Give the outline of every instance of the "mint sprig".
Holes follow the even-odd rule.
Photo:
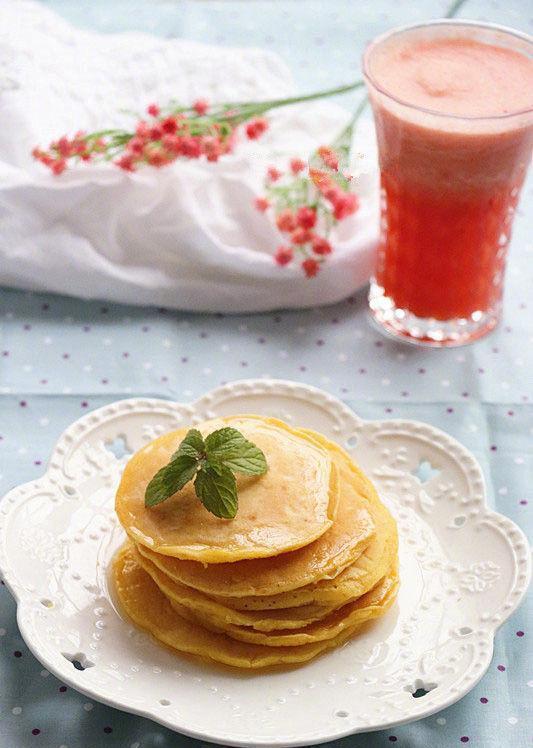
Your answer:
[[[247,439],[235,428],[225,427],[211,433],[204,440],[198,429],[190,429],[167,465],[160,469],[147,485],[145,493],[145,507],[153,507],[168,499],[194,478],[195,493],[207,510],[219,518],[230,519],[235,518],[238,507],[238,499],[235,472],[247,475],[263,475],[268,468],[265,456],[261,449]]]

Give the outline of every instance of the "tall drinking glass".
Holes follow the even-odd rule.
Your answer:
[[[394,30],[376,39],[364,53],[364,73],[376,125],[381,177],[381,232],[375,274],[371,286],[369,302],[372,318],[384,331],[412,342],[439,347],[468,343],[495,328],[501,313],[505,260],[518,199],[531,156],[533,141],[533,39],[509,29],[467,21],[439,21]]]

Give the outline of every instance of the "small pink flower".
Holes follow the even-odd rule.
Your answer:
[[[198,115],[202,116],[206,114],[210,105],[206,99],[198,99],[193,103],[192,107]]]
[[[259,211],[263,213],[267,211],[270,206],[270,203],[266,198],[262,197],[257,197],[254,201],[255,208]]]
[[[279,246],[274,257],[277,264],[281,266],[285,266],[291,262],[293,258],[293,251],[290,247],[284,246]]]
[[[68,158],[72,153],[72,145],[66,136],[62,136],[57,142],[56,146],[57,150],[62,158]]]
[[[177,130],[178,126],[176,118],[172,116],[169,116],[160,123],[163,133],[168,134],[175,134]]]
[[[320,268],[320,264],[315,260],[311,258],[308,258],[301,263],[301,266],[306,276],[309,278],[316,276]]]
[[[127,150],[136,155],[140,155],[143,153],[144,145],[144,140],[139,137],[132,137],[128,142],[126,146]]]
[[[302,160],[298,158],[293,158],[290,162],[290,167],[292,174],[297,175],[306,168],[306,163]]]
[[[136,124],[136,135],[143,139],[148,139],[150,131],[150,127],[145,121],[141,120]]]
[[[185,136],[178,139],[179,141],[178,153],[186,157],[193,159],[199,158],[202,151],[200,139],[190,136]]]
[[[205,155],[207,160],[211,162],[216,162],[219,158],[223,151],[219,137],[207,136],[202,139],[202,149]]]
[[[125,154],[118,159],[114,161],[117,166],[125,171],[132,172],[135,170],[134,159],[130,154]]]
[[[147,112],[150,116],[154,117],[158,117],[160,113],[160,108],[157,104],[153,103],[147,107]]]
[[[156,141],[161,139],[163,132],[162,127],[158,124],[156,124],[149,129],[149,137],[152,141]]]
[[[268,123],[266,119],[261,117],[252,119],[248,122],[245,129],[247,137],[252,140],[258,139],[268,128]]]
[[[168,163],[169,159],[168,155],[163,148],[156,147],[148,151],[146,158],[149,164],[155,167],[159,168],[163,166]]]
[[[54,175],[60,175],[66,168],[66,161],[63,157],[54,161],[49,165]]]
[[[318,153],[322,160],[326,166],[334,171],[338,171],[339,166],[338,157],[334,150],[327,146],[320,146],[318,149]]]
[[[284,209],[277,215],[276,220],[276,224],[279,230],[285,232],[290,232],[294,230],[297,226],[295,218],[293,212],[289,209]]]
[[[301,227],[297,227],[291,234],[291,243],[301,245],[308,243],[312,239],[313,235],[309,229],[305,229]]]
[[[359,206],[359,203],[357,197],[354,193],[343,193],[341,197],[334,202],[334,217],[338,220],[342,220],[356,212]]]
[[[303,228],[309,229],[314,227],[316,223],[317,217],[316,210],[308,206],[303,206],[298,209],[296,216],[296,221],[298,225]]]
[[[312,248],[314,253],[321,256],[325,256],[332,253],[332,248],[330,243],[326,238],[314,235],[312,242]]]
[[[267,177],[269,181],[273,182],[277,181],[281,178],[282,174],[282,172],[275,167],[274,166],[270,166],[267,171]]]

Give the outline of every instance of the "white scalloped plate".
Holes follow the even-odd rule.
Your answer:
[[[491,661],[495,631],[520,603],[530,577],[528,544],[521,530],[505,517],[487,509],[482,472],[472,455],[451,437],[427,425],[407,420],[364,422],[334,397],[307,385],[271,380],[250,380],[229,384],[213,391],[191,405],[152,399],[126,399],[89,413],[68,428],[57,444],[44,477],[11,491],[0,504],[0,569],[18,604],[18,625],[29,648],[50,671],[83,693],[112,706],[147,717],[188,735],[229,745],[250,746],[296,746],[323,742],[357,732],[381,729],[430,715],[458,700],[478,682]],[[377,486],[382,497],[397,519],[400,532],[401,592],[392,611],[354,640],[306,665],[283,672],[245,674],[176,655],[163,648],[119,615],[106,577],[111,557],[124,537],[113,512],[114,491],[127,458],[114,456],[123,439],[132,451],[164,431],[223,414],[251,412],[276,416],[292,424],[314,428],[350,450]],[[429,692],[414,699],[413,694],[420,687]],[[86,669],[78,671],[71,660],[78,660]]]

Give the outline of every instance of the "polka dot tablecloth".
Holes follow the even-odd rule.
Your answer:
[[[481,462],[489,485],[489,501],[527,530],[531,525],[533,472],[532,341],[533,233],[526,214],[532,203],[532,181],[528,181],[518,213],[508,272],[504,321],[494,335],[468,348],[443,351],[419,350],[388,341],[367,326],[364,293],[334,307],[296,312],[234,317],[190,315],[155,308],[141,309],[5,290],[0,291],[0,494],[41,474],[52,446],[63,429],[81,414],[113,400],[135,394],[189,400],[222,382],[245,377],[275,376],[315,384],[346,400],[363,418],[412,417],[441,427],[469,447]],[[56,0],[48,4],[76,24],[105,31],[137,28],[163,35],[179,35],[211,43],[268,46],[286,58],[302,91],[355,78],[364,41],[389,27],[441,15],[446,3],[439,0],[410,3],[309,0],[302,2],[183,2],[136,0],[127,2]],[[0,748],[168,748],[203,745],[144,720],[90,701],[50,675],[30,653],[18,633],[14,604],[7,590],[0,587]],[[533,658],[531,648],[531,602],[526,602],[498,633],[493,663],[479,685],[461,701],[438,715],[396,729],[338,740],[334,746],[352,748],[383,746],[448,748],[455,745],[502,748],[532,745]],[[531,30],[525,2],[470,0],[461,15]]]

